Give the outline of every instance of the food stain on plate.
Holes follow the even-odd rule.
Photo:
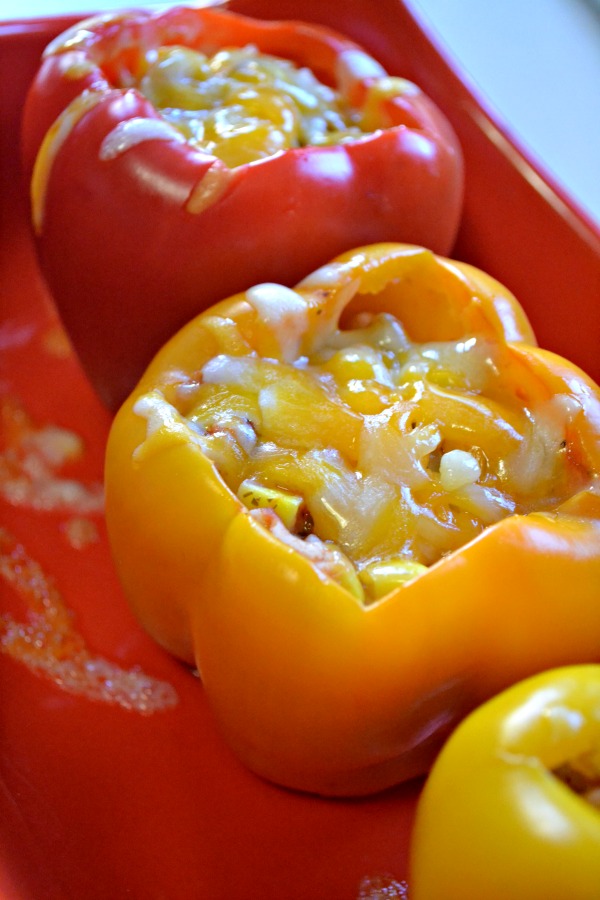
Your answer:
[[[0,577],[23,602],[26,614],[24,622],[9,614],[0,615],[0,651],[18,661],[38,675],[51,681],[66,692],[114,705],[146,715],[168,709],[178,704],[178,696],[171,684],[146,675],[138,665],[127,669],[91,651],[76,628],[74,616],[52,579],[18,539],[5,529],[0,528]],[[0,406],[0,496],[10,505],[42,512],[57,512],[69,515],[61,530],[69,545],[77,552],[98,539],[97,527],[91,516],[102,513],[104,506],[102,484],[64,477],[59,473],[63,466],[80,459],[84,452],[83,440],[74,432],[52,424],[38,426],[19,402],[12,398],[4,398]]]
[[[64,477],[60,473],[64,466],[77,462],[84,455],[84,441],[74,431],[51,424],[37,425],[17,399],[6,397],[0,401],[0,496],[12,505],[39,511],[54,512],[66,512],[76,515],[102,513],[104,506],[103,487],[98,481],[85,484],[77,479]]]
[[[358,895],[357,900],[409,900],[408,886],[405,880],[399,881],[389,874],[381,874],[372,876],[366,876],[361,882]]]

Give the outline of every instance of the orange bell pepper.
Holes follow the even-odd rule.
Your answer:
[[[358,795],[376,791],[425,771],[450,730],[473,707],[502,688],[546,667],[594,659],[600,642],[600,389],[575,366],[537,347],[524,312],[508,290],[484,273],[410,245],[383,244],[360,248],[340,256],[292,289],[260,284],[203,312],[165,344],[117,415],[109,439],[106,464],[107,520],[114,556],[127,597],[146,630],[167,649],[199,669],[208,699],[229,745],[252,770],[282,785],[327,795]]]

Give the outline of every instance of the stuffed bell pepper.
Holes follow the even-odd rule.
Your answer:
[[[263,283],[209,308],[175,335],[158,354],[114,420],[106,453],[107,520],[114,556],[127,597],[146,630],[169,651],[199,669],[210,705],[230,745],[249,768],[282,785],[327,795],[367,794],[423,772],[449,731],[469,709],[507,685],[549,666],[595,659],[600,643],[600,389],[571,363],[537,347],[522,308],[505,288],[481,272],[410,245],[380,244],[345,253],[291,288]]]
[[[376,61],[352,41],[325,28],[297,22],[264,22],[221,10],[184,7],[110,14],[82,22],[50,44],[27,99],[23,128],[25,164],[31,175],[32,215],[43,272],[85,368],[108,406],[116,408],[137,381],[153,354],[175,330],[211,303],[266,279],[291,285],[307,272],[350,247],[373,241],[402,240],[426,245],[437,252],[449,252],[457,227],[462,199],[462,158],[454,133],[435,105],[411,82],[388,75]]]
[[[419,801],[412,843],[411,900],[592,900],[599,896],[600,876],[600,665],[582,665],[548,671],[519,683],[477,709],[455,731],[437,759]]]

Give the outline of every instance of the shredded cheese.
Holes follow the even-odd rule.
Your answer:
[[[252,342],[232,319],[211,317],[206,326],[224,351],[205,361],[190,380],[171,387],[175,405],[157,396],[139,399],[135,410],[148,420],[147,439],[136,452],[146,453],[154,433],[166,429],[196,441],[235,495],[277,536],[289,532],[286,541],[359,598],[376,599],[395,585],[403,584],[507,515],[553,509],[585,486],[587,474],[568,460],[569,427],[580,406],[570,398],[558,396],[529,407],[503,378],[505,347],[473,335],[449,342],[414,343],[391,314],[360,314],[342,330],[330,321],[315,339],[310,318],[319,286],[295,290],[268,284],[251,289],[245,296],[257,313]],[[278,509],[289,527],[272,523]],[[256,349],[261,341],[270,351],[264,355]]]

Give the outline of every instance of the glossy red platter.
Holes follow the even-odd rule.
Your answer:
[[[84,498],[92,496],[102,478],[103,450],[110,421],[70,353],[38,271],[29,234],[26,193],[18,171],[19,120],[24,96],[45,43],[74,20],[63,18],[0,24],[0,160],[2,179],[0,294],[0,831],[0,896],[5,900],[58,900],[62,898],[157,900],[251,900],[355,900],[359,897],[403,897],[411,824],[420,785],[415,782],[369,800],[338,802],[293,794],[266,784],[244,770],[221,742],[205,702],[199,681],[146,638],[128,611],[115,577],[100,512],[64,506],[36,510],[29,487],[36,478],[73,479]],[[452,120],[465,150],[467,177],[465,216],[454,255],[480,266],[507,284],[525,305],[542,344],[573,359],[598,380],[600,376],[600,233],[521,151],[452,70],[434,42],[399,0],[238,0],[231,7],[264,17],[305,18],[335,26],[364,43],[390,71],[417,80]],[[102,701],[66,691],[60,653],[43,631],[44,618],[59,607],[58,594],[75,618],[64,627],[86,642],[79,656],[90,667],[100,658],[126,670],[160,680],[176,692],[177,704],[146,715],[114,703],[116,684],[104,683]],[[30,446],[48,426],[60,426],[78,443],[74,459],[60,466],[31,455]],[[53,655],[49,673],[39,667]]]

